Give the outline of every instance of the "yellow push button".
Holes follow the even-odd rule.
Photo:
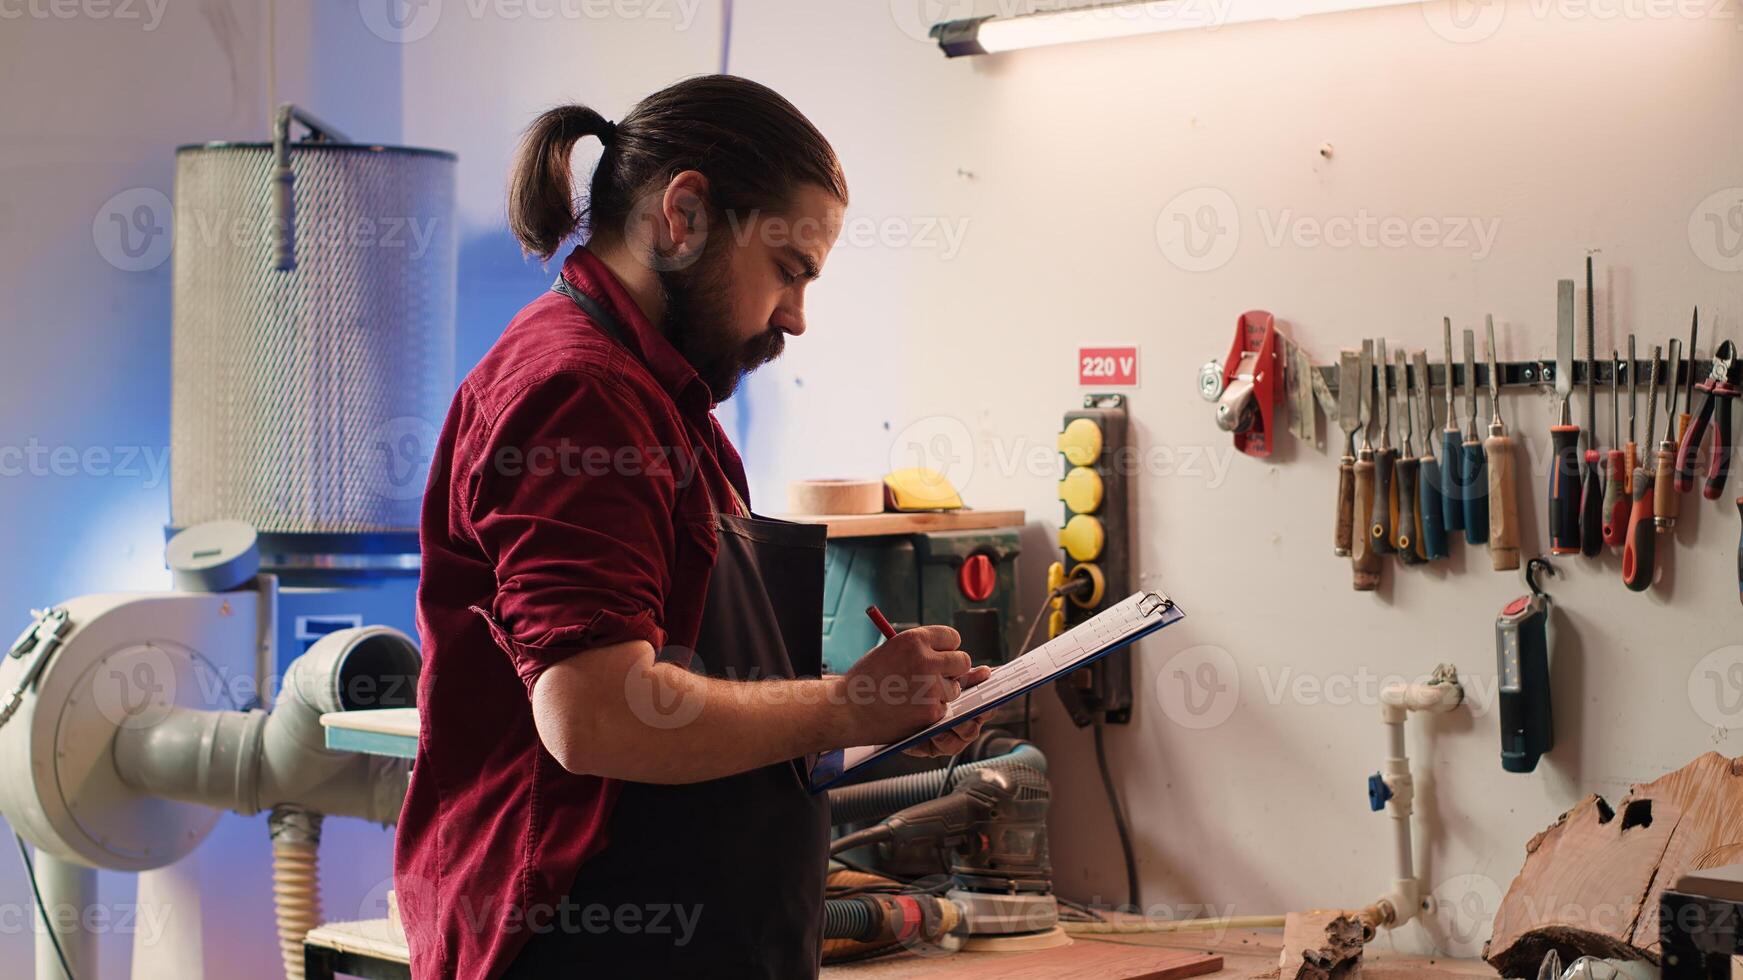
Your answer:
[[[1087,466],[1098,458],[1102,449],[1102,428],[1089,418],[1078,418],[1071,421],[1059,435],[1057,441],[1058,449],[1073,466]]]
[[[1059,497],[1074,514],[1092,513],[1099,508],[1103,497],[1103,484],[1100,475],[1095,471],[1083,466],[1076,466],[1069,471],[1059,485]]]
[[[1070,519],[1060,533],[1060,544],[1072,558],[1080,562],[1092,561],[1101,555],[1105,542],[1105,533],[1102,523],[1096,517],[1079,514]]]

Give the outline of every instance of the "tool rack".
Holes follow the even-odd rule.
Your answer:
[[[1554,385],[1556,366],[1552,360],[1499,361],[1500,388],[1538,388]],[[1638,377],[1644,381],[1649,375],[1652,359],[1642,358],[1630,363],[1625,360],[1615,363],[1601,358],[1595,365],[1594,380],[1600,385],[1608,385],[1616,375],[1620,384],[1627,384],[1630,370],[1639,370]],[[1678,377],[1673,380],[1664,376],[1668,373],[1668,357],[1659,360],[1659,385],[1685,384],[1691,375],[1698,382],[1710,374],[1712,359],[1691,360],[1684,358]],[[1313,367],[1320,381],[1333,397],[1338,393],[1337,364]],[[1443,388],[1447,386],[1449,366],[1429,364],[1428,388]],[[1477,393],[1486,395],[1489,373],[1488,364],[1477,363],[1474,372]],[[1586,363],[1582,359],[1573,365],[1573,384],[1577,387],[1587,384]],[[1452,383],[1460,387],[1464,385],[1466,373],[1463,364],[1450,365]],[[1386,370],[1389,378],[1397,374],[1396,367],[1375,365],[1376,370]],[[1415,377],[1413,369],[1407,377]]]

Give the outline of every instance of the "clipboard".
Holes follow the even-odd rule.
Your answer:
[[[863,746],[822,752],[809,770],[808,781],[812,793],[821,792],[868,764],[920,743],[1101,658],[1184,618],[1184,612],[1167,595],[1152,591],[1139,591],[1082,623],[994,669],[989,679],[963,692],[949,705],[945,718],[902,740],[879,746]]]

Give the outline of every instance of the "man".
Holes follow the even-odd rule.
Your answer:
[[[645,99],[618,124],[581,105],[549,110],[529,129],[511,182],[510,224],[528,251],[548,259],[577,231],[587,239],[566,258],[556,284],[517,316],[457,392],[433,461],[422,525],[420,744],[396,842],[396,884],[417,980],[517,977],[814,977],[819,965],[822,893],[830,829],[826,796],[808,792],[805,768],[819,751],[896,740],[942,717],[945,702],[983,678],[948,627],[911,629],[869,653],[845,676],[820,677],[823,530],[751,516],[743,468],[710,409],[805,328],[803,300],[840,229],[848,191],[833,149],[791,104],[763,86],[725,75],[685,80]],[[581,136],[599,137],[605,147],[577,214],[568,157]],[[977,734],[974,723],[932,741],[931,752],[953,753]]]

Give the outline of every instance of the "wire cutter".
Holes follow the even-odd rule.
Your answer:
[[[1696,461],[1709,421],[1715,421],[1714,438],[1703,495],[1708,499],[1718,499],[1727,478],[1732,444],[1732,403],[1739,397],[1735,343],[1727,339],[1716,348],[1708,378],[1696,387],[1705,394],[1699,413],[1693,419],[1678,448],[1675,473],[1675,487],[1678,492],[1686,492],[1692,488]]]

